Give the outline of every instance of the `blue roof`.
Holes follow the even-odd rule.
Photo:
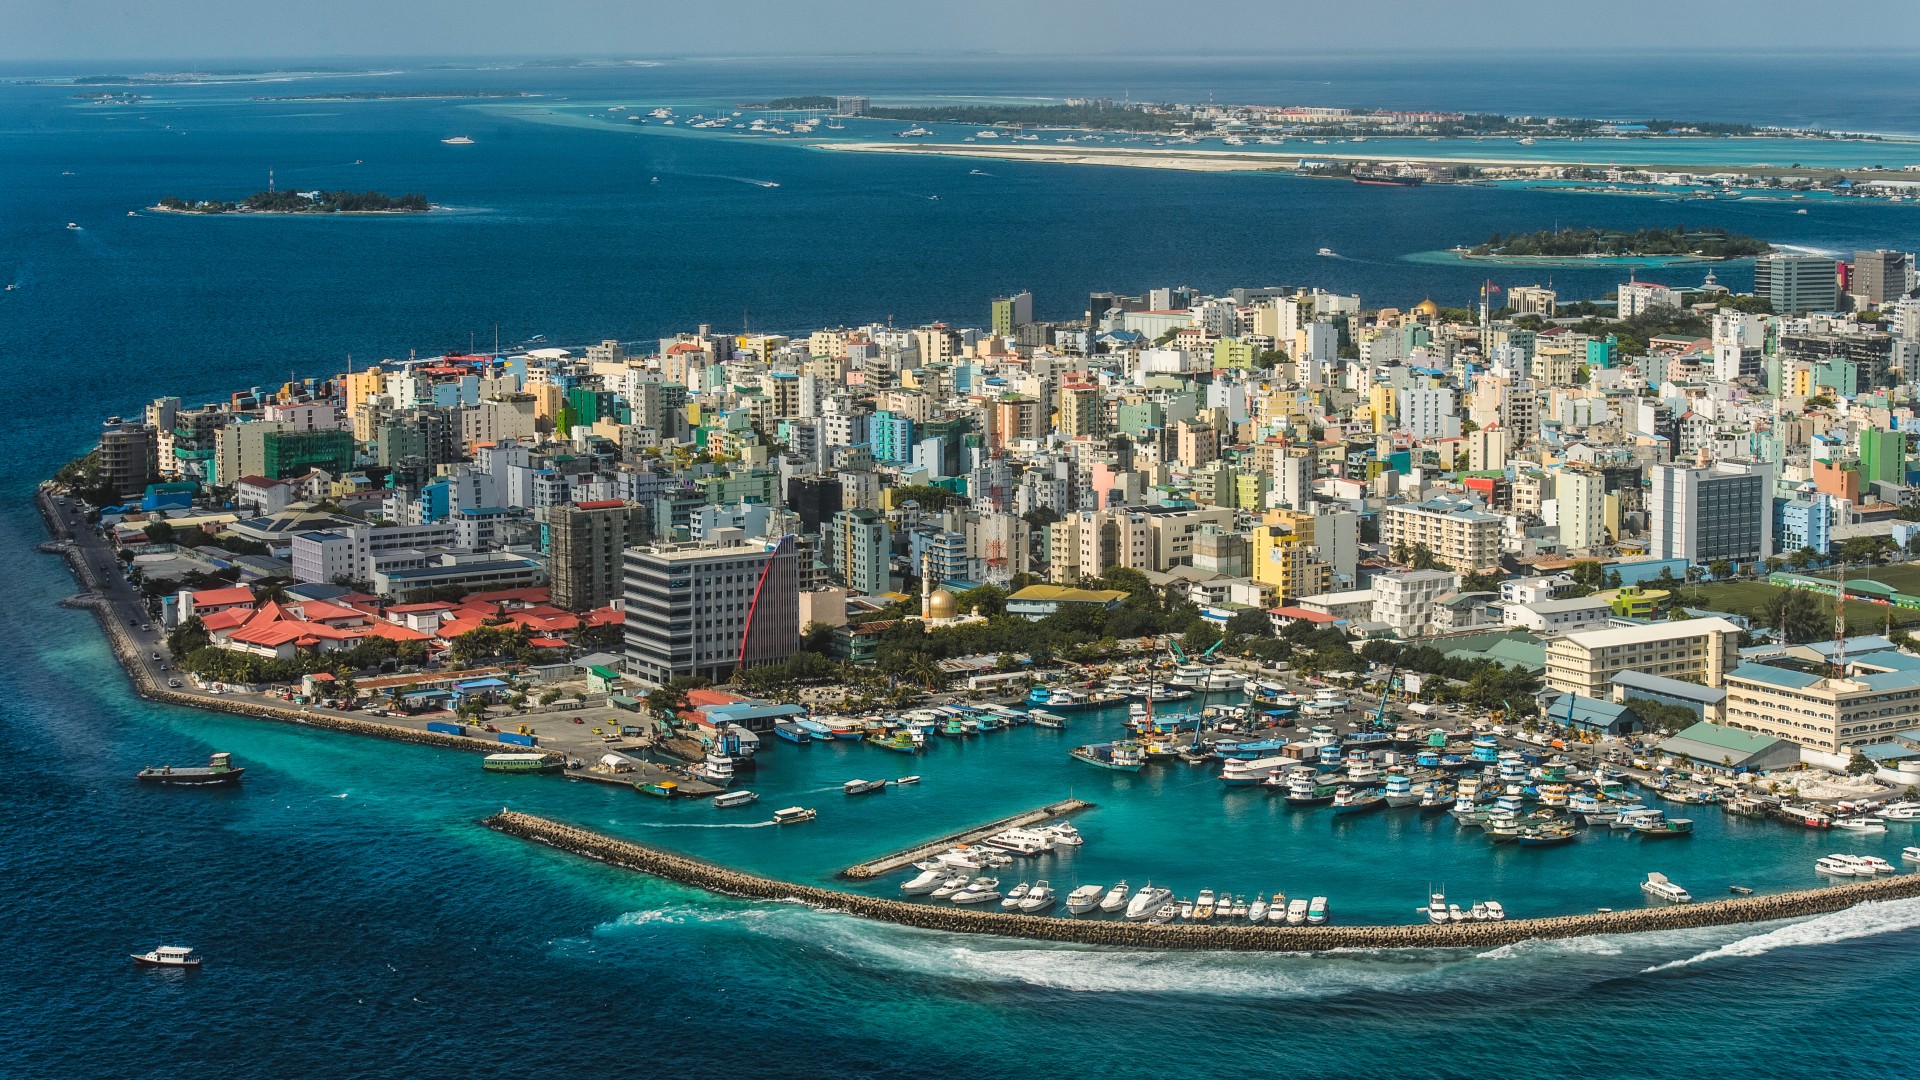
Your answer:
[[[1907,689],[1920,689],[1920,672],[1912,671],[1891,671],[1878,673],[1853,676],[1854,681],[1862,683],[1875,691],[1889,691]]]
[[[1895,648],[1893,642],[1881,635],[1849,637],[1845,639],[1845,649],[1848,654],[1876,652]],[[1800,647],[1810,650],[1823,657],[1829,657],[1835,652],[1835,645],[1830,639],[1806,644]],[[1852,580],[1848,584],[1850,591],[1857,587]]]
[[[490,677],[454,683],[454,689],[460,691],[507,688],[510,684],[504,680],[497,678]]]
[[[797,705],[761,705],[727,704],[700,707],[699,711],[711,720],[722,722],[737,722],[748,719],[779,718],[807,715],[807,709]]]
[[[1626,670],[1615,676],[1611,681],[1616,686],[1712,705],[1721,702],[1727,694],[1724,689],[1709,688],[1695,683],[1650,674],[1634,670]]]
[[[1848,658],[1851,663],[1876,667],[1881,667],[1897,671],[1920,671],[1920,657],[1897,650],[1872,651],[1863,655],[1848,654]]]
[[[1729,678],[1741,678],[1787,688],[1804,688],[1820,681],[1821,676],[1791,669],[1761,664],[1744,663],[1727,674]]]

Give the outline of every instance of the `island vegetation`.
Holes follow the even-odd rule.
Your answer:
[[[1188,130],[1195,123],[1189,114],[1152,112],[1140,107],[1126,107],[1102,103],[1082,104],[980,104],[958,105],[931,104],[884,106],[870,106],[866,115],[876,118],[920,122],[949,122],[983,126],[1025,126],[1091,129],[1132,132],[1171,132]]]
[[[327,92],[285,96],[256,96],[251,100],[265,102],[342,101],[522,98],[540,96],[526,91],[488,89],[453,89],[449,90]]]
[[[1521,234],[1493,234],[1488,240],[1467,250],[1472,256],[1539,257],[1603,256],[1607,257],[1682,256],[1711,259],[1750,257],[1768,253],[1772,248],[1766,241],[1718,228],[1688,228],[1681,224],[1670,228],[1651,228],[1628,232],[1593,228],[1543,230]]]
[[[763,103],[743,104],[740,108],[779,110],[824,109],[836,107],[837,101],[836,97],[825,95],[805,95],[776,98]]]
[[[411,193],[395,197],[378,192],[339,191],[259,191],[239,202],[216,200],[190,201],[171,196],[161,199],[154,209],[179,213],[213,214],[234,213],[318,214],[335,213],[423,213],[432,209],[432,205],[423,195]]]

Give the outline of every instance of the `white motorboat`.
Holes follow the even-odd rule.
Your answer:
[[[1442,924],[1448,921],[1448,915],[1445,897],[1443,893],[1435,892],[1431,896],[1426,910],[1430,924]]]
[[[1183,920],[1189,920],[1193,918],[1195,913],[1195,904],[1191,901],[1180,901],[1177,905],[1177,913],[1179,918]]]
[[[1119,882],[1106,892],[1099,904],[1099,909],[1103,912],[1110,913],[1124,909],[1130,889],[1124,880]]]
[[[1318,249],[1316,253],[1319,257],[1336,257],[1336,253],[1331,248],[1322,246]]]
[[[931,891],[930,895],[936,899],[945,899],[950,898],[967,887],[972,880],[969,876],[962,874],[957,874],[947,878]]]
[[[1506,914],[1502,905],[1496,901],[1490,900],[1485,902],[1485,908],[1489,918],[1492,921],[1500,921],[1505,919]]]
[[[1891,874],[1896,872],[1897,868],[1887,861],[1876,856],[1866,855],[1850,855],[1844,857],[1856,867],[1856,876],[1865,876],[1879,874]]]
[[[1901,856],[1902,861],[1912,863],[1920,863],[1920,847],[1904,847]]]
[[[1323,896],[1314,896],[1309,903],[1307,911],[1307,922],[1312,925],[1320,925],[1326,923],[1328,919],[1328,899]]]
[[[1002,900],[1001,905],[1004,910],[1013,910],[1028,894],[1031,888],[1030,884],[1023,881],[1010,890]]]
[[[1490,918],[1485,902],[1477,902],[1472,905],[1469,915],[1470,921],[1481,922],[1488,921]]]
[[[1288,900],[1283,892],[1276,890],[1267,906],[1266,921],[1271,924],[1284,924],[1287,919]]]
[[[1247,915],[1248,922],[1257,924],[1263,922],[1266,918],[1269,907],[1264,895],[1260,895],[1248,906]]]
[[[1290,925],[1301,925],[1306,923],[1310,908],[1310,903],[1307,899],[1297,898],[1289,902],[1285,921]]]
[[[1457,923],[1465,921],[1467,917],[1466,914],[1457,904],[1449,903],[1447,910],[1448,921],[1452,923]]]
[[[901,892],[906,895],[921,895],[932,892],[948,879],[948,870],[937,867],[923,870],[920,874],[900,885]]]
[[[1056,901],[1056,894],[1046,879],[1040,879],[1034,885],[1016,907],[1021,913],[1034,914],[1053,906]]]
[[[1877,812],[1876,816],[1886,821],[1920,822],[1920,803],[1914,802],[1896,802],[1881,807]]]
[[[1068,912],[1075,915],[1084,914],[1100,906],[1103,893],[1103,887],[1094,883],[1077,887],[1069,893],[1066,905]]]
[[[1860,816],[1837,819],[1833,822],[1833,829],[1865,834],[1883,834],[1887,832],[1887,826],[1881,821],[1871,817]]]
[[[1692,898],[1689,892],[1660,873],[1651,871],[1641,885],[1641,890],[1653,898],[1672,903],[1690,903]]]
[[[1172,897],[1171,890],[1153,886],[1149,884],[1136,893],[1125,909],[1125,918],[1132,922],[1145,919],[1152,915]]]
[[[1834,877],[1851,877],[1858,876],[1856,865],[1842,856],[1827,856],[1816,860],[1815,867],[1816,872]]]
[[[1055,846],[1078,847],[1084,845],[1084,838],[1074,826],[1064,820],[1034,830],[1053,842]]]
[[[1216,898],[1214,891],[1210,889],[1203,889],[1198,895],[1194,904],[1193,916],[1196,920],[1203,921],[1211,920],[1215,914]]]
[[[1000,899],[1001,895],[998,891],[998,878],[979,877],[974,879],[964,888],[952,895],[952,902],[959,905],[970,905],[986,903]]]

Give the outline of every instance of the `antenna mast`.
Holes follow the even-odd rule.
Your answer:
[[[1839,565],[1834,608],[1834,647],[1830,660],[1832,667],[1832,677],[1836,679],[1844,678],[1846,673],[1845,647],[1846,633],[1846,622],[1844,613],[1847,563],[1843,560]]]

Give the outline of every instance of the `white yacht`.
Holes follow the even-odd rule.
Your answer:
[[[1149,884],[1136,893],[1125,909],[1125,918],[1131,921],[1144,920],[1153,914],[1172,897],[1171,890],[1153,886]]]
[[[1053,848],[1053,840],[1042,834],[1022,829],[1011,829],[987,838],[985,843],[1016,854],[1029,855],[1038,855]]]
[[[1208,921],[1214,917],[1216,906],[1216,897],[1214,891],[1210,889],[1203,889],[1197,897],[1194,906],[1193,917],[1200,921]]]
[[[1891,874],[1896,872],[1897,868],[1883,859],[1876,856],[1864,855],[1843,856],[1856,867],[1856,876],[1865,876],[1879,874]]]
[[[1283,892],[1276,890],[1267,906],[1266,921],[1270,924],[1283,924],[1287,921],[1288,913],[1288,900]]]
[[[1040,879],[1034,885],[1016,907],[1021,913],[1036,914],[1052,906],[1056,901],[1056,894],[1046,879]]]
[[[1839,877],[1849,877],[1858,876],[1858,870],[1855,864],[1843,856],[1831,855],[1816,860],[1815,869],[1818,873]]]
[[[1502,905],[1496,901],[1490,900],[1485,902],[1485,907],[1489,920],[1494,921],[1500,921],[1505,919],[1506,914]]]
[[[1248,922],[1257,924],[1263,922],[1267,915],[1269,907],[1264,895],[1258,895],[1248,907],[1247,916]]]
[[[1094,883],[1077,887],[1069,893],[1066,905],[1069,914],[1079,915],[1093,910],[1100,905],[1103,892],[1103,887]]]
[[[1103,912],[1110,913],[1122,910],[1126,905],[1129,887],[1124,880],[1119,882],[1105,893],[1099,904],[1099,909]]]
[[[1876,816],[1886,821],[1901,821],[1920,822],[1920,802],[1908,802],[1904,801],[1887,804],[1878,810]]]
[[[1651,871],[1641,886],[1641,890],[1653,898],[1672,903],[1690,903],[1692,898],[1689,892],[1660,873]]]
[[[998,878],[979,877],[974,879],[964,888],[952,895],[952,902],[961,905],[968,905],[986,903],[999,899],[1001,895],[998,891]]]
[[[1430,895],[1430,902],[1426,909],[1429,922],[1433,924],[1442,924],[1448,922],[1448,912],[1444,893],[1436,892]]]
[[[903,895],[921,895],[932,892],[948,879],[949,873],[946,868],[923,869],[920,874],[901,884],[900,888]]]
[[[1060,821],[1040,828],[1034,831],[1052,842],[1056,846],[1075,847],[1084,846],[1084,839],[1078,830],[1068,822]]]
[[[1007,892],[1001,903],[1003,910],[1013,910],[1028,894],[1031,888],[1030,884],[1023,881]]]
[[[1297,898],[1290,901],[1287,910],[1286,921],[1288,925],[1301,925],[1306,923],[1310,909],[1309,899]]]
[[[947,878],[929,892],[932,898],[939,899],[948,899],[968,887],[972,879],[964,874],[956,874]]]
[[[1323,896],[1316,896],[1311,899],[1307,909],[1307,923],[1314,925],[1324,924],[1328,918],[1328,899]]]
[[[1887,830],[1887,826],[1881,821],[1871,817],[1860,816],[1836,819],[1833,823],[1833,829],[1865,834],[1884,834]]]
[[[1912,863],[1920,863],[1920,847],[1904,847],[1901,856],[1902,861]]]

